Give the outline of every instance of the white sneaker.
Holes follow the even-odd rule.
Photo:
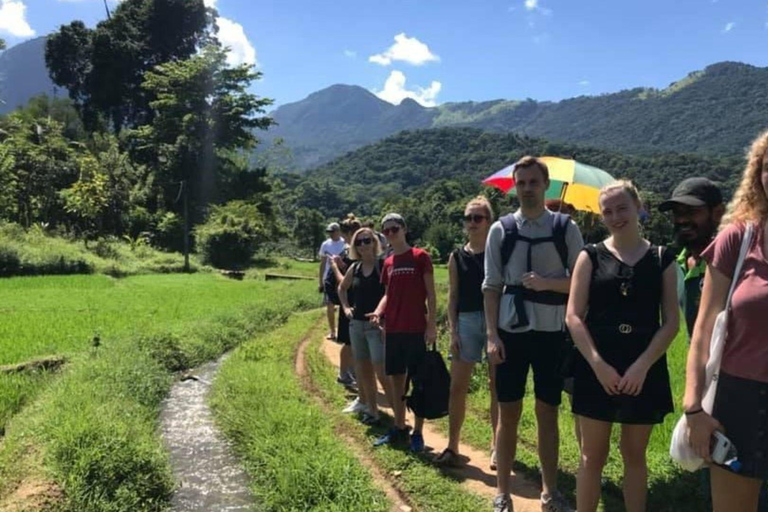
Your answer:
[[[346,414],[356,414],[365,412],[369,412],[367,406],[358,399],[360,398],[355,398],[351,403],[341,411]]]

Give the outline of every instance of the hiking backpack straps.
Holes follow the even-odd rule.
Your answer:
[[[504,216],[499,219],[504,229],[504,235],[501,250],[501,257],[502,269],[505,268],[513,252],[518,239],[522,239],[530,244],[535,245],[541,243],[550,242],[554,243],[564,269],[569,270],[568,257],[568,249],[566,241],[566,233],[570,220],[570,216],[559,212],[553,212],[553,217],[552,236],[533,239],[519,235],[517,223],[513,213]],[[531,270],[530,265],[527,270]]]
[[[532,238],[526,237],[519,234],[516,220],[513,213],[500,218],[504,233],[501,250],[502,276],[518,239],[528,242],[526,271],[532,271],[532,246],[542,243],[554,243],[564,269],[569,272],[568,257],[568,249],[566,241],[566,233],[570,220],[570,216],[559,212],[553,212],[552,234],[550,237]],[[516,310],[518,314],[518,322],[511,328],[526,327],[529,323],[524,304],[525,301],[553,305],[564,305],[567,301],[567,294],[551,291],[543,291],[539,292],[526,288],[521,285],[507,285],[504,290],[505,294],[513,295]]]

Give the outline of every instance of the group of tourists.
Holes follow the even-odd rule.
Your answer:
[[[670,213],[680,253],[643,238],[639,220],[644,209],[634,184],[623,179],[602,188],[599,197],[601,216],[610,236],[599,243],[585,245],[577,224],[560,208],[549,210],[545,198],[550,173],[544,161],[527,155],[514,165],[514,179],[520,209],[496,220],[490,202],[480,195],[465,206],[463,223],[468,242],[450,254],[448,312],[451,354],[448,445],[433,459],[437,465],[462,465],[460,437],[473,367],[488,362],[492,438],[491,469],[498,471],[494,512],[511,512],[510,484],[529,369],[533,375],[543,511],[574,511],[558,488],[559,433],[558,418],[563,390],[569,394],[581,456],[577,477],[575,508],[580,512],[597,511],[613,423],[621,426],[619,446],[624,468],[623,489],[626,511],[646,511],[648,472],[646,453],[653,428],[674,410],[666,352],[678,332],[681,309],[690,340],[683,403],[689,446],[710,464],[701,479],[712,511],[768,511],[768,344],[760,318],[768,307],[768,135],[766,131],[753,142],[739,188],[727,208],[717,184],[696,176],[680,183],[658,209]],[[381,220],[380,233],[353,217],[328,226],[329,239],[321,246],[320,285],[328,310],[329,338],[342,344],[338,382],[358,391],[358,397],[346,410],[370,425],[380,424],[377,381],[394,413],[393,426],[374,444],[404,446],[415,452],[424,451],[423,418],[415,417],[412,428],[406,425],[404,398],[408,374],[413,374],[437,336],[435,287],[430,254],[407,243],[407,225],[404,217],[391,212]],[[705,368],[716,318],[727,307],[729,312],[726,339],[713,409],[704,411]],[[737,449],[739,465],[719,465],[710,459],[714,431],[723,432]],[[744,258],[739,255],[745,232],[753,233]],[[336,322],[334,304],[342,306]]]

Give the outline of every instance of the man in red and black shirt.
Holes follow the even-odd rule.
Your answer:
[[[406,375],[411,373],[426,352],[426,344],[436,342],[436,301],[432,263],[428,254],[423,250],[411,247],[406,240],[407,225],[400,214],[390,213],[382,221],[382,231],[392,249],[392,254],[385,260],[380,277],[387,290],[375,311],[369,315],[371,322],[385,329],[385,374],[390,375],[393,397],[402,397],[405,393]],[[405,404],[402,399],[396,398],[392,404],[395,416],[395,425],[388,433],[376,441],[375,445],[388,444],[405,444],[410,439],[405,422]],[[410,438],[411,451],[420,452],[425,448],[422,434],[423,418],[415,417],[414,428]]]

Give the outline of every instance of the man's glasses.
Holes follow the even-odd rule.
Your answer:
[[[388,236],[396,234],[400,231],[400,227],[398,226],[391,226],[393,227],[385,228],[381,232],[386,236]]]
[[[483,215],[477,214],[468,214],[463,217],[464,221],[469,223],[471,222],[476,223],[480,223],[484,221],[487,217]]]
[[[371,238],[359,238],[355,240],[354,244],[357,248],[363,245],[369,245],[373,242]]]

